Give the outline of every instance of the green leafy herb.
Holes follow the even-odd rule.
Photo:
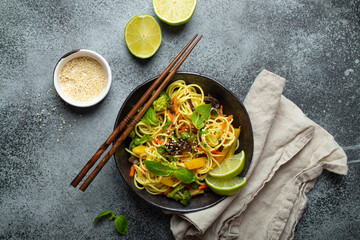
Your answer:
[[[211,114],[211,104],[205,104],[197,107],[194,111],[191,118],[192,122],[197,129],[199,129],[203,128],[206,122],[210,116]]]
[[[200,128],[199,135],[201,138],[201,135],[206,134],[208,133],[208,129],[205,130],[201,129]]]
[[[154,139],[149,135],[144,135],[140,138],[136,138],[134,142],[135,145],[140,145],[144,143],[149,141],[153,141]]]
[[[193,171],[190,171],[184,167],[180,167],[174,172],[174,176],[182,182],[186,183],[190,183],[196,181],[197,179]]]
[[[106,210],[101,213],[94,219],[93,224],[99,220],[100,219],[110,214],[111,214],[110,221],[115,217],[115,213],[109,210]]]
[[[157,147],[157,152],[161,155],[165,153],[166,152],[170,153],[171,152],[165,145],[161,145],[158,149]]]
[[[115,226],[117,230],[120,234],[127,234],[128,226],[128,221],[126,217],[122,215],[116,216],[115,217],[115,213],[109,210],[107,210],[101,213],[94,219],[93,224],[96,222],[101,218],[110,214],[111,214],[111,216],[109,220],[110,222],[114,217],[115,219]]]
[[[179,136],[183,139],[185,139],[189,138],[190,134],[188,132],[184,132]]]
[[[168,166],[156,161],[152,161],[148,160],[146,162],[145,160],[145,165],[148,170],[155,175],[160,176],[162,176],[167,177],[172,175],[173,173],[173,169],[172,169]]]
[[[197,189],[199,186],[200,185],[195,182],[193,182],[192,184],[191,182],[191,187],[195,189]]]
[[[127,234],[128,226],[128,222],[127,218],[123,215],[119,215],[121,216],[117,216],[115,220],[115,226],[116,228],[119,233],[124,235]]]
[[[175,177],[182,182],[186,183],[190,183],[196,181],[197,179],[193,171],[190,171],[184,167],[181,167],[177,168],[172,165],[165,165],[161,163],[160,162],[147,160],[146,162],[145,160],[145,165],[149,171],[155,175],[159,176],[170,177],[173,173]]]
[[[175,157],[170,155],[166,158],[169,158],[167,159],[173,162],[177,162],[179,160]]]
[[[169,120],[168,119],[163,128],[164,130],[168,128],[168,127],[173,123]]]
[[[158,123],[158,121],[156,117],[156,114],[154,110],[155,109],[149,108],[144,115],[141,120],[142,121],[146,123],[148,123],[152,125],[157,125]]]

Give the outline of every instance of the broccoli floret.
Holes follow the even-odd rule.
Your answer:
[[[154,108],[155,112],[163,111],[166,110],[169,105],[171,100],[169,96],[167,95],[165,91],[162,91],[159,95],[158,97],[153,103]]]
[[[168,198],[174,198],[174,195],[186,186],[183,184],[179,184],[181,185],[176,186],[173,191],[172,191],[166,195]]]
[[[183,193],[183,199],[179,202],[185,206],[187,206],[189,204],[191,197],[191,196],[188,190],[185,190]]]

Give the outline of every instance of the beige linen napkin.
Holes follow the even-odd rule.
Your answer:
[[[306,195],[313,187],[317,178],[324,169],[340,174],[347,174],[347,158],[344,152],[329,133],[305,116],[301,110],[293,103],[282,95],[285,79],[265,70],[259,74],[254,82],[244,102],[251,120],[254,134],[254,153],[251,165],[247,174],[248,180],[247,184],[237,195],[229,197],[213,207],[197,212],[175,215],[171,218],[171,229],[176,239],[291,239],[296,226],[306,206],[307,200]]]

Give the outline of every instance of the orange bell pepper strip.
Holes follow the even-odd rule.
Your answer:
[[[174,121],[174,117],[173,116],[169,111],[168,109],[167,112],[167,113],[169,117],[171,122],[173,123]]]

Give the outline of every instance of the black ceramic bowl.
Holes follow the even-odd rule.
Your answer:
[[[218,82],[208,77],[199,74],[191,73],[176,73],[170,83],[180,79],[184,80],[189,84],[198,84],[204,90],[205,96],[209,93],[220,101],[223,106],[224,113],[228,115],[232,114],[234,116],[233,123],[234,127],[242,126],[239,140],[240,146],[237,152],[244,150],[246,157],[244,171],[240,174],[244,177],[250,165],[253,153],[253,135],[250,120],[247,112],[244,106],[238,98],[230,91]],[[188,212],[195,211],[207,208],[216,204],[225,198],[209,191],[202,195],[199,195],[193,198],[188,206],[184,206],[172,199],[169,199],[164,196],[158,196],[149,194],[146,190],[140,190],[135,187],[134,183],[134,179],[129,176],[131,165],[128,161],[130,154],[125,151],[125,147],[128,147],[131,140],[129,137],[117,150],[115,156],[114,154],[116,164],[123,178],[134,192],[144,200],[159,208],[176,212]],[[139,86],[127,97],[118,114],[115,125],[115,128],[146,91],[157,77],[154,77]]]

